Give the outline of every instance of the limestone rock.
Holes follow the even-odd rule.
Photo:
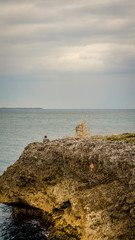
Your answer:
[[[30,214],[34,215],[33,209],[37,210],[38,216],[45,222],[49,232],[49,239],[74,240],[74,239],[91,240],[131,240],[135,239],[135,194],[134,190],[135,184],[135,144],[131,142],[115,141],[107,141],[99,137],[91,138],[67,138],[51,141],[47,143],[32,143],[27,146],[18,160],[15,164],[9,167],[0,178],[0,203],[9,204],[14,206],[14,217]]]

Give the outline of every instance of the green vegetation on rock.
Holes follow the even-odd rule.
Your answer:
[[[124,134],[114,135],[106,136],[105,139],[109,141],[123,141],[129,143],[135,143],[135,133],[122,133]]]

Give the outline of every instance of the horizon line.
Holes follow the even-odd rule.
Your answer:
[[[135,110],[135,108],[50,108],[36,107],[0,107],[0,109],[33,109],[48,110]]]

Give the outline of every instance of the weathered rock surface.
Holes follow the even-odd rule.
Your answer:
[[[94,138],[66,138],[43,143],[32,143],[27,146],[17,162],[6,170],[0,178],[0,203],[9,204],[14,205],[14,217],[30,214],[37,215],[45,221],[47,226],[50,231],[49,239],[62,239],[103,240],[131,240],[135,239],[135,194],[134,190],[135,184],[135,144],[121,141],[110,141]]]

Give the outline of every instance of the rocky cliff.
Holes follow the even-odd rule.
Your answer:
[[[49,239],[73,240],[77,239],[88,240],[130,240],[135,239],[135,194],[134,189],[135,185],[135,174],[134,170],[135,164],[135,143],[131,141],[120,141],[115,136],[108,138],[93,137],[89,138],[68,138],[51,141],[47,143],[32,143],[27,146],[22,154],[15,164],[9,167],[0,178],[0,203],[8,204],[14,207],[13,215],[15,219],[25,216],[30,216],[39,217],[45,224],[49,232]]]

